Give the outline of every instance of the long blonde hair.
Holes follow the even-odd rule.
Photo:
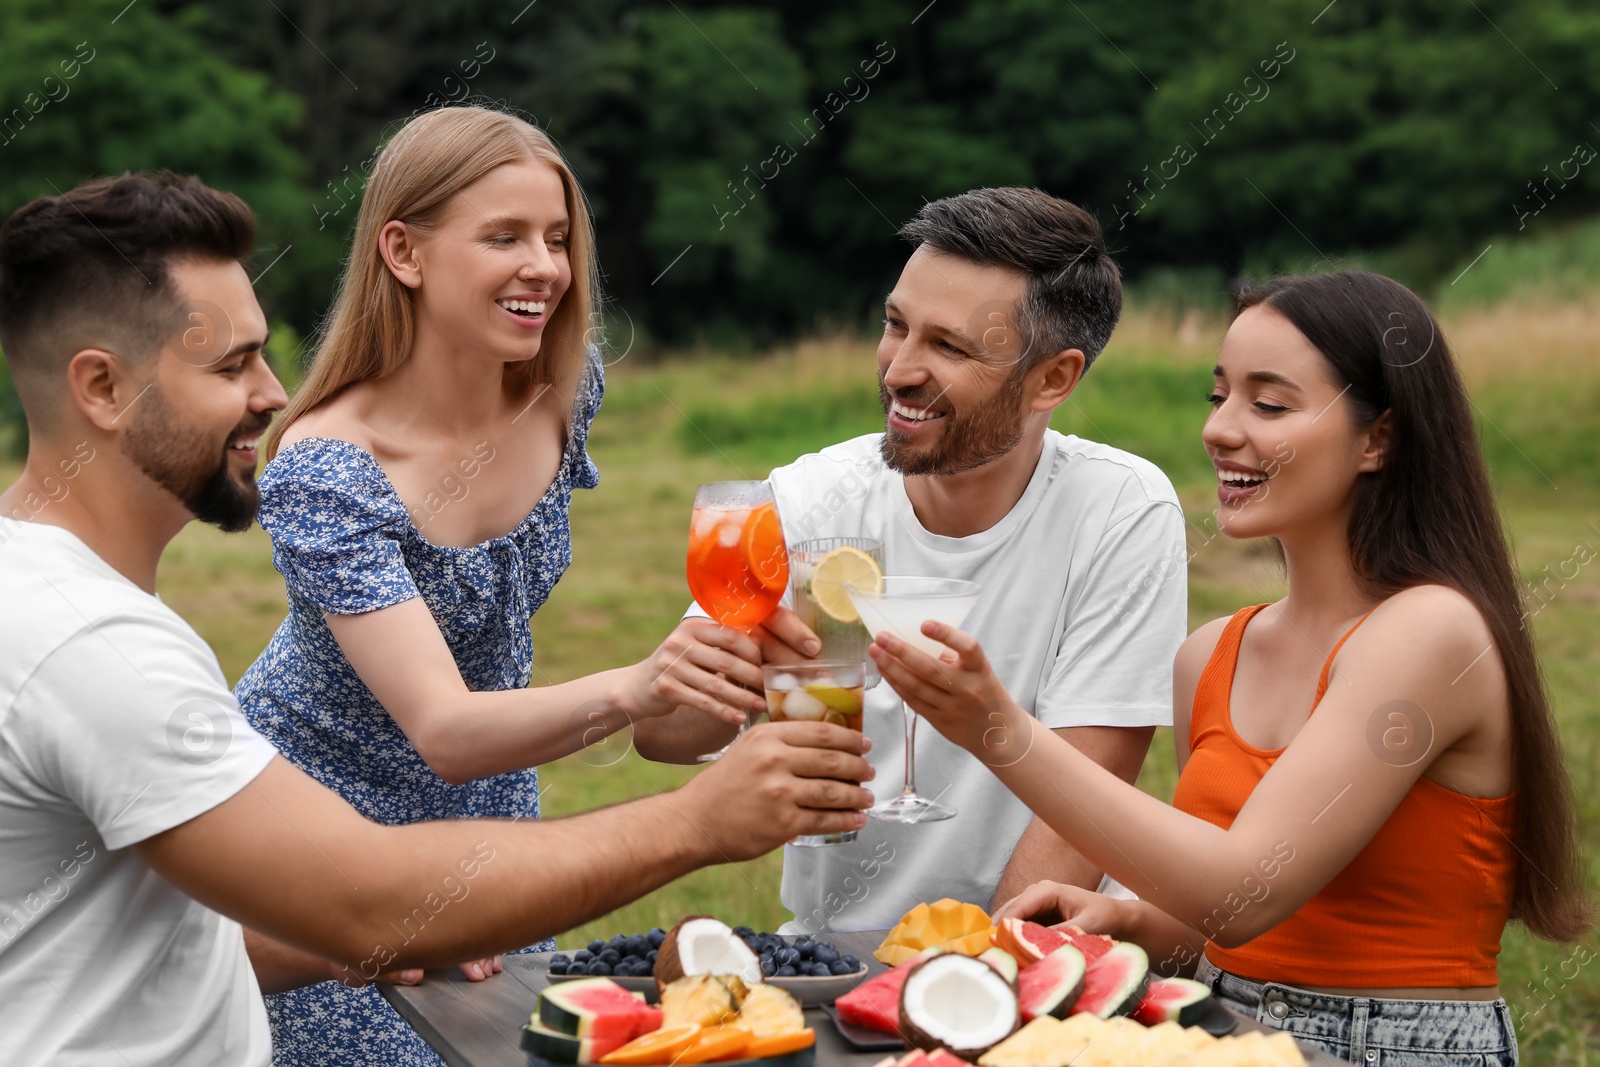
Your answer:
[[[562,178],[570,224],[568,253],[572,270],[572,283],[544,331],[539,356],[515,369],[530,385],[565,381],[584,364],[599,288],[591,221],[580,186],[558,148],[544,132],[515,116],[484,107],[447,107],[420,115],[400,128],[380,152],[362,199],[351,249],[332,309],[322,324],[313,361],[298,391],[266,437],[266,458],[273,458],[283,433],[295,420],[353,383],[389,375],[409,356],[415,325],[411,292],[390,273],[379,251],[379,232],[392,219],[426,235],[455,194],[500,164],[531,158],[550,164]]]

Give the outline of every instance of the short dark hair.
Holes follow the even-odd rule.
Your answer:
[[[92,179],[61,195],[39,198],[15,210],[0,228],[0,342],[24,403],[52,385],[68,356],[86,347],[103,347],[133,361],[154,352],[176,324],[179,297],[170,275],[171,263],[187,258],[242,261],[250,255],[255,242],[255,222],[249,207],[235,195],[209,188],[197,178],[161,171]],[[30,419],[43,414],[36,403]]]
[[[1026,292],[1017,311],[1023,367],[1063,350],[1076,347],[1084,353],[1086,370],[1103,350],[1120,317],[1122,298],[1120,269],[1107,252],[1097,218],[1081,207],[1033,188],[984,188],[929,203],[898,231],[903,238],[979,264],[1012,268],[1027,275]]]

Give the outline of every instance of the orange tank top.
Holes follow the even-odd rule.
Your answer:
[[[1478,987],[1498,985],[1497,964],[1501,935],[1509,913],[1515,855],[1511,841],[1513,795],[1491,799],[1471,798],[1425,778],[1419,778],[1378,832],[1347,867],[1283,922],[1237,949],[1208,943],[1206,955],[1218,967],[1247,978],[1297,985],[1341,988]],[[1249,745],[1235,733],[1230,714],[1230,696],[1242,638],[1249,621],[1267,604],[1238,611],[1226,627],[1198,683],[1191,714],[1190,756],[1173,793],[1175,807],[1226,829],[1284,749],[1266,750]],[[1260,894],[1262,888],[1242,887],[1238,900],[1218,909],[1204,925],[1211,935]],[[1323,666],[1316,693],[1316,703],[1324,696],[1333,659],[1360,621],[1337,644]],[[1262,876],[1292,861],[1292,846],[1261,866]],[[1270,892],[1270,878],[1256,882]]]

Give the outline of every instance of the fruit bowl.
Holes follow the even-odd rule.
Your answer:
[[[828,1003],[859,985],[870,973],[869,965],[841,952],[826,939],[761,933],[744,926],[730,928],[709,916],[689,916],[670,932],[657,928],[646,933],[591,940],[587,949],[536,956],[547,965],[548,981],[556,983],[599,974],[654,1003],[659,982],[668,982],[685,973],[738,974],[749,984],[760,982],[785,990],[807,1007]]]

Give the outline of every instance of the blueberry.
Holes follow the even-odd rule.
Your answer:
[[[659,928],[652,928],[646,935],[648,942],[652,948],[659,948],[665,940],[667,935],[665,931]]]
[[[565,953],[558,952],[552,954],[548,962],[552,964],[561,963],[566,963],[570,962],[570,956]]]
[[[622,953],[615,948],[607,947],[596,956],[597,960],[613,967],[622,960]]]
[[[615,973],[628,977],[643,977],[649,973],[649,969],[643,960],[633,957],[628,957],[623,960]]]
[[[606,942],[606,947],[616,948],[620,949],[627,941],[627,935],[619,934],[615,934]]]
[[[761,972],[766,977],[772,977],[776,975],[778,971],[774,958],[769,955],[761,957]]]
[[[813,948],[812,957],[815,962],[829,966],[840,958],[837,949],[832,945],[826,942],[817,942]]]
[[[612,969],[610,965],[603,960],[597,959],[588,964],[586,973],[592,976],[597,975],[603,976],[612,974]]]
[[[783,966],[776,969],[776,977],[795,977],[798,973],[794,966]]]
[[[852,955],[845,955],[841,957],[841,962],[849,965],[851,971],[847,973],[853,973],[860,970],[861,966],[861,961],[856,957]]]
[[[594,958],[592,953],[588,950],[584,949],[580,949],[575,952],[572,957],[572,962],[582,964],[586,964]]]
[[[592,939],[587,946],[587,950],[592,956],[597,955],[606,947],[606,942],[599,939]]]
[[[850,975],[856,973],[860,967],[851,967],[842,959],[837,959],[829,967],[829,974],[837,976]]]
[[[652,950],[646,935],[633,935],[626,941],[626,951],[628,955],[642,959]]]
[[[752,937],[756,936],[756,932],[750,927],[741,925],[733,928],[732,932],[742,939],[747,940]]]
[[[648,964],[650,964],[653,968],[658,956],[658,952],[656,948],[651,948],[644,957]]]
[[[555,975],[567,975],[570,964],[564,961],[556,961],[553,958],[548,967],[548,973]]]
[[[829,977],[832,973],[831,969],[829,964],[813,962],[811,965],[811,974],[816,977]]]
[[[807,943],[806,944],[796,943],[794,949],[799,955],[802,960],[809,962],[813,959],[814,945]]]
[[[800,953],[794,947],[785,947],[777,950],[772,956],[782,972],[782,969],[788,967],[792,968],[798,965],[801,959]]]

